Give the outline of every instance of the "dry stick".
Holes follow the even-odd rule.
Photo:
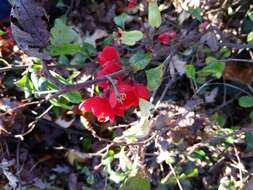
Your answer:
[[[220,36],[222,42],[222,46],[223,45],[230,48],[237,49],[247,49],[245,48],[253,49],[253,44],[243,44],[233,43],[227,42],[226,38],[224,34],[218,27],[214,26],[210,27],[210,30],[216,31],[219,36]]]
[[[59,91],[52,95],[47,97],[47,100],[58,97],[63,94],[69,92],[77,90],[80,90],[88,87],[94,84],[96,84],[102,81],[104,81],[108,80],[108,77],[113,78],[117,76],[125,74],[129,72],[131,70],[127,67],[121,70],[105,76],[97,78],[93,80],[89,80],[84,82],[71,85],[67,85],[60,89]]]

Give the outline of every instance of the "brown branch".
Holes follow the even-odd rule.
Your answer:
[[[113,78],[120,75],[123,75],[129,72],[131,70],[127,67],[119,71],[113,73],[106,76],[100,77],[93,80],[89,80],[84,82],[71,85],[67,85],[62,88],[57,92],[47,98],[47,100],[50,99],[58,97],[63,94],[69,92],[77,90],[80,90],[88,87],[94,84],[96,84],[102,81],[104,81],[108,80],[108,77]]]

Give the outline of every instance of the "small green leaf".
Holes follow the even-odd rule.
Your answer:
[[[73,55],[81,52],[82,50],[81,46],[79,45],[81,44],[76,43],[74,44],[66,44],[54,45],[50,45],[48,49],[49,50],[49,54],[52,56],[69,55]]]
[[[129,19],[129,15],[125,13],[120,14],[119,16],[115,16],[113,19],[115,24],[118,26],[119,26],[124,29],[125,27],[125,22]]]
[[[150,63],[152,59],[152,55],[149,53],[145,53],[142,51],[140,51],[138,52],[133,55],[132,56],[129,61],[130,62],[132,67],[133,67],[134,71],[138,71],[143,69]]]
[[[160,85],[162,81],[163,73],[163,66],[161,65],[154,68],[150,69],[146,71],[147,81],[149,90],[156,90]]]
[[[246,108],[253,107],[253,96],[244,96],[240,97],[239,101],[239,105],[242,107]]]
[[[152,27],[156,27],[156,28],[160,27],[161,23],[161,15],[158,5],[156,1],[149,1],[148,4],[148,19],[149,23]]]
[[[203,19],[201,15],[201,10],[202,12],[201,8],[197,7],[196,8],[192,7],[189,7],[189,11],[192,15],[193,16],[199,21],[202,22]]]
[[[7,34],[6,33],[5,31],[4,33],[4,31],[0,29],[0,36]]]
[[[130,177],[129,176],[119,189],[120,190],[149,190],[151,189],[151,185],[149,180],[145,177],[144,176],[144,175],[139,172],[139,173],[134,176]]]
[[[249,117],[253,122],[253,111],[251,111],[249,115]]]
[[[67,103],[65,98],[61,97],[57,99],[51,99],[49,100],[51,104],[57,107],[59,107],[69,110],[73,107],[71,106]]]
[[[211,63],[206,66],[199,71],[198,73],[201,75],[211,75],[217,78],[220,78],[222,75],[225,68],[225,63],[220,62],[218,63]]]
[[[251,12],[247,12],[249,13],[247,14],[250,20],[253,21],[253,11],[249,11]]]
[[[195,65],[189,64],[188,64],[184,65],[184,66],[186,74],[187,77],[195,81],[196,79],[196,70],[194,66]]]
[[[247,42],[250,44],[253,44],[253,31],[252,31],[248,34],[247,38]]]
[[[70,102],[76,104],[78,104],[82,102],[82,97],[80,93],[81,92],[75,91],[71,92],[70,92],[63,95],[62,96],[68,100]]]
[[[32,81],[30,80],[29,73],[25,73],[27,74],[23,75],[23,77],[15,83],[17,86],[23,90],[25,94],[25,98],[27,98],[32,95],[33,91],[34,91],[34,87]]]
[[[142,32],[138,30],[134,30],[130,31],[124,31],[122,34],[121,39],[122,43],[127,45],[132,46],[136,44],[136,42],[141,41],[139,40],[143,39],[143,35],[144,36]]]
[[[97,50],[96,49],[92,44],[85,42],[82,44],[82,52],[85,56],[89,57],[93,57],[94,56],[97,54]]]

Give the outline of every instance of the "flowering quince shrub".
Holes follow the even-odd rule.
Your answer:
[[[113,123],[116,116],[123,117],[125,111],[132,107],[138,107],[140,98],[148,100],[149,98],[149,92],[146,86],[137,82],[132,80],[124,79],[124,76],[119,76],[113,79],[114,85],[109,81],[101,82],[97,84],[102,90],[102,96],[94,96],[84,100],[79,106],[79,108],[83,113],[90,112],[95,116],[96,116],[99,122],[108,122]],[[121,70],[123,66],[120,62],[120,55],[114,47],[110,46],[106,46],[98,55],[98,62],[101,66],[101,70],[97,72],[96,76],[99,77],[105,76]]]

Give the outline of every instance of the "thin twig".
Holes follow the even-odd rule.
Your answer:
[[[63,94],[69,92],[77,90],[80,90],[88,87],[94,84],[96,84],[102,81],[104,81],[108,80],[108,77],[114,78],[114,77],[125,74],[129,72],[129,68],[125,68],[121,70],[113,73],[109,75],[101,77],[99,77],[93,80],[89,80],[84,82],[70,85],[67,85],[62,88],[57,92],[54,94],[48,96],[46,100],[58,97]]]

